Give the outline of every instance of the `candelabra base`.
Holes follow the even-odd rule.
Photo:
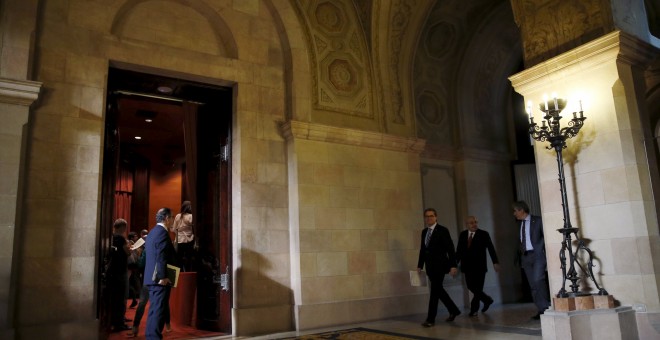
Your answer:
[[[560,292],[555,296],[558,298],[563,298],[587,296],[591,296],[592,295],[591,293],[581,292]]]
[[[554,311],[566,312],[578,310],[605,309],[610,308],[614,308],[614,298],[610,295],[595,295],[582,293],[584,295],[579,295],[567,297],[557,297],[553,298]]]
[[[541,317],[541,324],[543,339],[561,340],[570,339],[619,339],[632,340],[641,338],[638,330],[635,312],[630,306],[604,309],[579,310],[564,312],[553,310],[546,310]]]

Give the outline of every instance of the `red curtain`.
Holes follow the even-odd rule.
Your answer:
[[[133,183],[134,185],[133,171],[122,166],[120,166],[119,172],[115,184],[115,203],[113,217],[113,221],[119,218],[122,218],[126,220],[128,224],[126,230],[131,231],[131,204],[133,192]]]

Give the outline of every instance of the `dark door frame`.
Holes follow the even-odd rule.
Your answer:
[[[215,313],[209,317],[209,309],[200,310],[204,303],[198,305],[197,328],[231,334],[232,282],[228,277],[232,267],[231,220],[231,162],[230,151],[231,131],[234,109],[234,88],[160,76],[164,72],[142,73],[130,71],[130,66],[126,68],[111,68],[110,72],[126,73],[130,79],[127,83],[130,91],[147,94],[154,89],[143,87],[155,84],[154,80],[165,80],[177,87],[180,92],[164,97],[168,100],[176,99],[210,103],[209,107],[218,111],[202,113],[216,116],[211,119],[211,129],[203,127],[209,124],[205,117],[199,121],[201,127],[197,143],[205,143],[207,139],[216,146],[203,148],[208,155],[207,160],[197,159],[198,166],[202,162],[210,162],[201,169],[216,168],[203,174],[198,172],[198,178],[214,173],[214,179],[205,179],[206,184],[213,184],[199,191],[195,199],[199,201],[211,201],[210,210],[195,217],[198,223],[206,223],[212,229],[205,232],[212,241],[209,245],[212,252],[208,261],[215,262],[214,269],[198,280],[198,303],[202,298],[199,294],[215,290]],[[117,123],[120,112],[114,99],[117,84],[111,84],[109,76],[104,144],[99,235],[97,241],[97,266],[98,280],[96,296],[97,316],[102,324],[107,318],[101,277],[103,266],[103,259],[109,248],[114,202],[114,186],[120,154],[119,132],[121,128]],[[130,78],[131,74],[137,78]]]

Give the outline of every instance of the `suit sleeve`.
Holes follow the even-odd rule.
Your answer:
[[[421,235],[420,249],[419,254],[417,268],[424,269],[424,249],[425,245],[424,244],[425,232],[422,232]]]
[[[156,271],[153,277],[155,283],[167,277],[167,261],[168,253],[167,255],[168,244],[170,241],[167,232],[164,231],[158,234],[158,239],[154,242],[155,252],[155,259]]]
[[[467,246],[463,243],[467,243],[466,242],[463,231],[459,236],[456,250],[456,254],[455,259],[456,263],[460,263],[462,258],[462,254],[464,253],[464,248]]]
[[[448,261],[450,268],[457,267],[457,264],[454,244],[448,229],[444,228],[443,227],[442,231],[444,235],[443,235],[442,239],[444,243],[444,248],[446,249]]]
[[[494,246],[490,237],[489,233],[484,234],[487,238],[487,248],[491,258],[493,264],[498,264],[499,262]]]

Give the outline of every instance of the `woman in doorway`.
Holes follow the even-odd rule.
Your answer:
[[[192,271],[192,266],[194,255],[194,241],[193,224],[192,207],[190,201],[184,201],[182,204],[180,213],[176,215],[172,228],[172,231],[176,233],[175,243],[175,247],[177,251],[177,259],[182,271]]]

